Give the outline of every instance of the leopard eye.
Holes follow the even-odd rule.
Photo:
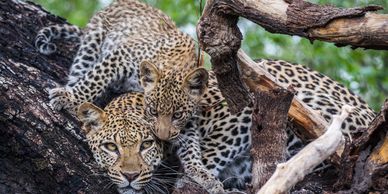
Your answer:
[[[182,112],[175,112],[173,115],[173,119],[178,119],[182,118],[183,115]]]
[[[154,141],[152,140],[146,140],[142,142],[140,149],[143,150],[148,148],[151,147]]]
[[[151,107],[150,108],[149,106],[148,111],[152,116],[157,116],[157,112],[155,108]]]
[[[107,150],[112,152],[116,152],[118,150],[117,146],[113,143],[106,143],[102,145],[104,146],[103,147]]]

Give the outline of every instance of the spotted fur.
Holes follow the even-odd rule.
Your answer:
[[[224,192],[223,187],[230,189],[231,188],[243,189],[250,178],[250,159],[247,155],[250,144],[251,109],[247,108],[242,112],[235,115],[230,114],[227,104],[222,103],[223,99],[216,99],[205,94],[204,101],[213,106],[202,107],[199,115],[191,119],[186,125],[173,146],[172,151],[177,154],[184,169],[185,176],[197,182],[210,192],[215,193]],[[144,120],[144,98],[142,93],[127,93],[112,101],[103,111],[88,103],[81,105],[78,113],[80,120],[84,123],[83,128],[87,135],[88,141],[95,158],[102,167],[112,166],[108,172],[114,182],[121,188],[140,190],[147,186],[147,182],[151,183],[155,170],[160,163],[163,156],[163,148],[156,136],[150,135],[150,130],[154,130],[153,126]],[[125,176],[120,176],[122,171],[117,161],[133,165],[132,171],[146,176],[139,180],[144,184],[137,186],[136,182],[125,181]],[[121,153],[111,156],[104,147],[105,142],[114,142],[120,152],[123,147],[129,149],[132,157],[120,159]],[[152,140],[155,147],[152,152],[144,153],[139,148],[140,143]],[[220,92],[215,84],[215,88],[210,87],[208,91]],[[154,187],[161,183],[154,183]],[[137,154],[140,159],[133,156]],[[172,149],[167,147],[166,151]],[[141,170],[146,167],[146,170]]]
[[[106,170],[112,182],[116,184],[120,193],[130,193],[157,192],[152,185],[156,184],[152,178],[152,174],[160,164],[163,157],[163,145],[152,134],[153,126],[143,119],[143,114],[141,101],[142,95],[133,94],[129,94],[125,97],[120,97],[114,100],[103,110],[89,103],[85,103],[81,105],[78,111],[78,117],[83,124],[82,128],[86,135],[89,146],[97,163]]]
[[[41,53],[46,55],[50,55],[56,51],[56,46],[53,42],[57,39],[75,39],[77,43],[78,42],[80,41],[80,37],[82,36],[82,31],[77,27],[72,25],[66,24],[62,24],[58,25],[55,25],[44,28],[39,31],[37,36],[36,37],[35,42],[35,46],[39,51]]]
[[[346,104],[352,105],[355,109],[345,120],[342,125],[341,128],[345,135],[351,136],[367,128],[375,116],[375,112],[371,109],[367,103],[341,84],[322,74],[309,68],[299,64],[295,64],[280,60],[268,60],[263,59],[255,61],[260,65],[266,69],[271,74],[281,83],[288,85],[292,85],[296,92],[296,97],[323,116],[323,117],[327,122],[331,121],[333,115],[339,114],[343,106]],[[288,149],[292,155],[302,147],[303,145],[299,139],[290,133],[289,140]]]
[[[217,121],[225,116],[225,112],[213,115],[209,114],[203,115],[205,107],[212,107],[214,104],[219,105],[223,98],[216,85],[215,79],[212,74],[209,79],[205,76],[199,76],[199,80],[203,82],[209,81],[208,85],[204,84],[198,84],[205,86],[199,87],[195,87],[202,91],[208,89],[199,100],[191,96],[184,87],[187,80],[184,76],[176,76],[180,72],[164,72],[156,69],[147,74],[141,74],[141,78],[153,77],[157,78],[146,83],[150,85],[145,91],[146,120],[158,123],[162,117],[170,116],[166,120],[170,122],[162,125],[169,126],[164,129],[159,125],[155,125],[155,129],[172,135],[168,136],[169,140],[179,139],[178,131],[185,134],[183,126],[188,123],[194,125],[193,123],[203,125],[202,121],[195,120],[196,118],[207,117],[211,116],[212,120],[207,122]],[[352,136],[360,130],[367,127],[374,117],[375,114],[364,101],[346,88],[328,77],[310,69],[298,64],[293,64],[279,60],[259,60],[258,63],[285,85],[292,85],[296,92],[296,97],[304,102],[313,109],[319,112],[329,123],[333,116],[339,113],[343,105],[349,104],[355,107],[355,111],[347,117],[341,128],[343,132]],[[221,168],[230,161],[232,152],[224,151],[233,148],[220,146],[218,142],[243,142],[245,147],[239,148],[239,154],[244,152],[246,147],[250,147],[250,133],[249,128],[240,128],[227,132],[218,133],[216,126],[210,135],[211,139],[208,144],[212,146],[217,145],[218,149],[208,155],[205,152],[201,152],[207,156],[217,155],[218,158],[208,163],[205,158],[204,164],[211,172],[217,176],[219,172],[215,172],[214,169]],[[294,155],[303,145],[302,141],[295,136],[288,128],[289,140],[287,146],[288,155]],[[208,135],[205,130],[201,129],[201,134],[190,134],[197,137],[198,141],[202,143],[207,141]],[[233,122],[244,123],[241,120],[228,120],[229,123]],[[176,113],[184,116],[173,119]],[[223,133],[228,134],[224,137]],[[221,141],[217,138],[221,137]],[[211,148],[204,150],[211,150]]]
[[[105,92],[108,87],[121,90],[134,91],[143,91],[139,83],[139,66],[141,62],[148,61],[158,65],[159,68],[171,67],[190,68],[196,66],[195,48],[194,41],[186,34],[178,30],[170,18],[157,9],[151,7],[143,3],[133,0],[117,0],[103,10],[95,14],[87,25],[82,31],[81,44],[71,67],[66,86],[51,89],[49,93],[50,97],[50,103],[54,109],[58,110],[64,108],[74,112],[78,106],[84,102],[92,102]],[[43,29],[39,32],[36,41],[36,47],[43,53],[49,54],[55,50],[51,37],[60,38],[55,32],[60,31],[63,35],[62,31],[52,26]]]

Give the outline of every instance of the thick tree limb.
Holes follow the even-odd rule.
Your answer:
[[[64,81],[66,73],[72,61],[72,57],[75,53],[75,44],[70,41],[68,45],[63,45],[58,53],[48,57],[40,54],[34,47],[34,39],[39,29],[46,25],[64,23],[64,20],[46,12],[39,7],[29,3],[8,0],[0,2],[0,112],[0,193],[97,193],[101,192],[116,193],[113,188],[106,187],[110,182],[108,178],[101,176],[97,166],[89,151],[87,144],[82,140],[76,119],[69,115],[57,113],[49,108],[47,88],[53,86],[55,82]]]
[[[341,115],[334,115],[332,123],[324,134],[320,137],[309,144],[298,153],[285,163],[279,164],[277,167],[275,172],[265,185],[261,188],[258,194],[263,194],[284,193],[290,190],[297,182],[301,180],[309,173],[318,165],[326,159],[333,153],[336,151],[343,137],[341,130],[341,124],[346,118],[352,110],[351,106],[345,105],[342,110]]]
[[[252,0],[212,0],[212,6],[211,10],[220,14],[232,16],[239,16],[244,17],[252,21],[261,26],[271,33],[278,33],[292,35],[297,35],[312,40],[320,40],[334,43],[338,46],[350,45],[355,48],[359,47],[371,49],[388,49],[388,15],[384,14],[372,14],[367,12],[383,9],[381,7],[375,6],[369,6],[362,8],[338,8],[330,6],[318,5],[301,0],[260,0],[256,1]]]
[[[214,7],[212,1],[207,1],[203,14],[197,26],[197,33],[201,46],[211,57],[212,67],[219,83],[219,87],[228,104],[232,112],[240,111],[251,103],[251,96],[245,86],[241,81],[236,59],[236,53],[240,47],[242,36],[237,26],[238,16],[226,15],[218,12]]]

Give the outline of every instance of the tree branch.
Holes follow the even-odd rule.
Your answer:
[[[334,43],[338,46],[350,45],[354,48],[360,47],[371,49],[388,49],[388,15],[384,14],[372,14],[367,12],[383,9],[378,6],[369,6],[361,8],[338,8],[330,6],[313,4],[302,0],[260,0],[256,1],[252,0],[212,0],[212,10],[217,10],[216,12],[231,16],[239,16],[244,17],[252,21],[261,26],[271,33],[276,33],[301,36],[312,41],[316,40],[320,40]]]
[[[351,106],[345,105],[342,110],[341,115],[334,115],[332,123],[324,134],[320,137],[309,144],[298,153],[285,163],[279,164],[275,172],[265,185],[261,188],[258,194],[285,193],[299,181],[301,180],[309,173],[319,164],[329,157],[330,155],[334,153],[340,144],[343,137],[341,130],[341,124],[346,118],[352,110]]]
[[[238,16],[226,15],[218,12],[211,3],[214,1],[207,1],[203,14],[197,26],[197,33],[201,48],[211,56],[212,67],[216,75],[219,85],[219,87],[228,104],[232,113],[240,111],[251,103],[251,96],[245,86],[241,81],[236,59],[236,54],[239,48],[240,48],[242,36],[237,26]]]

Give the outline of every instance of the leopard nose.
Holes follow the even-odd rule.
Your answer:
[[[129,181],[127,182],[131,182],[139,176],[139,173],[122,173],[124,177]]]

